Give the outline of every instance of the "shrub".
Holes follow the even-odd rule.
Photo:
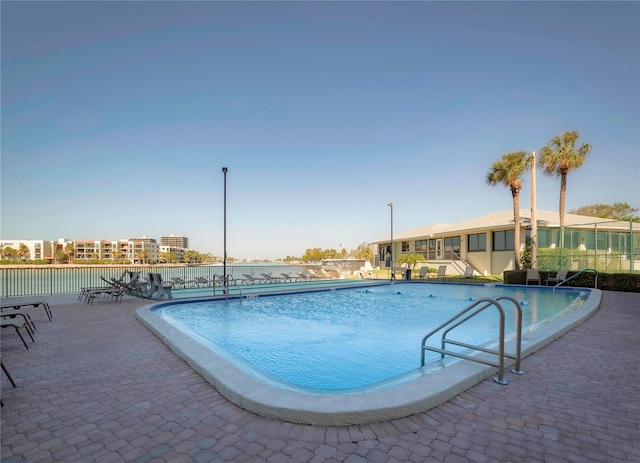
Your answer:
[[[640,292],[640,274],[634,273],[606,273],[598,272],[597,276],[598,280],[597,289],[616,291],[629,292]],[[594,288],[596,274],[593,272],[585,272],[576,278],[564,284],[563,286]],[[526,270],[514,270],[512,271],[505,271],[503,275],[503,280],[505,284],[517,284],[524,285],[526,282]],[[539,271],[542,285],[549,276],[555,276],[556,271]],[[567,273],[569,278],[579,273],[575,271]]]

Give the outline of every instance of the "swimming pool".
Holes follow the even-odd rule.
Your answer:
[[[427,365],[420,368],[420,339],[429,331],[479,298],[507,295],[521,302],[524,318],[523,352],[535,350],[541,333],[564,331],[551,327],[560,320],[568,321],[593,306],[594,290],[565,289],[553,291],[549,288],[413,283],[395,284],[368,288],[233,299],[226,302],[199,301],[159,304],[140,309],[137,316],[232,402],[258,413],[291,421],[315,424],[351,424],[403,416],[437,405],[495,372],[495,368],[447,357],[445,362],[440,362],[438,354],[432,354]],[[489,344],[498,336],[492,326],[494,314],[486,313],[458,333],[468,343]],[[508,333],[514,329],[513,309],[505,305]]]

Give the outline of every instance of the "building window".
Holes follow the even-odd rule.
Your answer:
[[[455,259],[459,258],[460,254],[460,245],[461,241],[460,236],[454,236],[450,237],[444,237],[444,247],[445,259]]]
[[[427,240],[417,240],[415,243],[415,248],[416,252],[421,251],[427,251]]]
[[[500,231],[493,232],[493,251],[514,251],[514,238],[515,230],[504,230]]]
[[[409,242],[407,241],[402,241],[402,252],[409,252],[410,248]]]
[[[486,251],[486,233],[481,233],[477,234],[470,234],[468,237],[468,252],[482,252]]]

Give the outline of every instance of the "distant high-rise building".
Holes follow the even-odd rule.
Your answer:
[[[160,245],[169,247],[174,248],[189,249],[188,241],[187,237],[176,236],[172,234],[173,235],[167,236],[162,236],[160,239]]]

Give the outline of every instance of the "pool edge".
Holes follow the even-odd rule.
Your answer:
[[[144,306],[136,310],[136,318],[155,334],[174,352],[188,364],[228,400],[246,410],[268,417],[296,423],[326,426],[339,426],[370,423],[395,419],[426,411],[443,403],[497,372],[495,368],[466,361],[457,362],[438,371],[391,388],[339,395],[308,394],[282,389],[263,383],[179,331],[164,320],[152,313],[152,309],[157,303]],[[590,295],[586,302],[568,314],[545,324],[534,331],[523,333],[522,354],[523,358],[540,349],[581,323],[599,308],[601,299],[601,290],[589,289]],[[506,345],[507,352],[512,352],[516,349],[513,340]],[[526,362],[521,366],[526,372]],[[495,387],[509,387],[496,384]]]

